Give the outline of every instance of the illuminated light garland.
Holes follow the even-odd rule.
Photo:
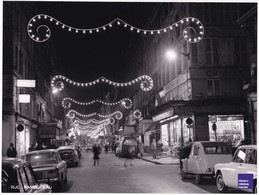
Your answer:
[[[95,125],[99,124],[97,125],[104,125],[106,126],[110,124],[114,124],[115,123],[115,119],[113,117],[109,117],[111,118],[108,118],[104,120],[99,121],[97,120],[90,119],[86,121],[85,121],[78,119],[74,120],[73,123],[75,126],[78,126],[79,124],[84,125],[88,125],[92,123],[96,124]]]
[[[30,38],[37,42],[43,42],[49,39],[51,32],[49,27],[40,23],[39,20],[41,20],[44,22],[49,22],[55,24],[57,26],[67,30],[70,32],[78,33],[87,34],[97,33],[101,31],[104,31],[113,26],[113,24],[117,24],[119,26],[123,26],[131,31],[136,31],[134,32],[146,34],[155,35],[168,32],[180,27],[178,25],[186,25],[183,31],[183,36],[186,41],[191,43],[195,43],[199,41],[203,38],[204,33],[204,29],[203,25],[197,18],[191,17],[187,17],[180,20],[173,24],[163,28],[150,30],[138,28],[126,22],[119,18],[117,18],[114,20],[101,26],[93,28],[87,28],[85,29],[72,27],[63,23],[52,17],[48,15],[44,14],[38,14],[31,18],[31,19],[28,23],[27,27],[27,31]],[[190,32],[190,30],[194,32],[195,36],[188,35]],[[40,24],[36,25],[38,21]],[[191,25],[193,26],[186,26]]]
[[[81,117],[91,117],[96,115],[102,118],[109,118],[115,115],[115,118],[119,120],[121,119],[123,115],[122,114],[120,111],[116,111],[113,113],[108,115],[104,115],[96,113],[96,112],[89,114],[85,115],[77,112],[78,111],[72,110],[70,110],[67,114],[68,117],[72,119],[73,117],[74,119],[76,114],[77,115]]]
[[[53,91],[60,91],[64,89],[64,85],[63,81],[64,81],[75,86],[82,87],[86,87],[95,85],[99,83],[107,83],[107,84],[115,86],[120,87],[130,86],[138,82],[141,82],[140,86],[143,91],[150,91],[153,87],[153,81],[151,77],[146,75],[139,76],[139,77],[131,81],[123,83],[120,83],[109,80],[104,77],[101,77],[91,82],[83,83],[76,82],[69,79],[64,76],[60,75],[57,75],[53,77],[51,81],[51,86]]]
[[[72,121],[73,123],[78,122],[82,124],[91,124],[89,123],[100,124],[105,123],[109,124],[113,124],[115,123],[115,119],[112,117],[102,120],[90,119],[89,119],[86,121],[80,119],[76,117],[72,119],[74,119],[74,121]]]
[[[89,102],[80,102],[73,99],[69,97],[67,97],[62,100],[62,106],[65,108],[70,108],[71,106],[71,102],[75,103],[76,104],[84,106],[91,105],[95,103],[100,103],[108,106],[112,106],[117,105],[122,103],[123,106],[127,109],[131,108],[132,107],[132,103],[131,99],[127,98],[125,98],[116,102],[112,103],[105,102],[101,100],[97,99]],[[128,102],[128,107],[127,105]]]
[[[142,114],[139,110],[135,110],[133,113],[133,116],[138,119],[141,118]]]

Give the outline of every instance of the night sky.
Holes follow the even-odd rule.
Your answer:
[[[49,25],[51,31],[51,35],[49,40],[53,41],[56,50],[57,58],[57,74],[63,75],[70,79],[79,82],[90,82],[103,76],[110,80],[120,82],[127,82],[136,78],[136,77],[125,80],[129,58],[128,54],[143,37],[142,35],[120,26],[114,24],[112,28],[92,34],[73,33],[63,29],[54,25]],[[93,28],[101,26],[108,23],[117,18],[120,18],[130,24],[139,28],[144,28],[148,18],[156,2],[152,3],[144,2],[93,2],[30,2],[36,6],[39,14],[46,14],[69,26],[77,28]],[[65,86],[66,96],[82,102],[87,102],[96,99],[103,99],[105,94],[113,88],[108,85],[100,85],[93,87],[85,88]],[[95,106],[91,106],[94,108],[88,107],[84,113],[86,114],[92,111],[97,111]]]
[[[85,35],[72,33],[57,27],[51,28],[52,34],[50,38],[54,43],[58,57],[58,71],[68,77],[85,82],[99,78],[101,76],[112,79],[122,79],[125,77],[117,75],[124,69],[127,64],[127,60],[126,55],[141,36],[135,32],[130,32],[128,29],[115,25],[113,27],[105,31],[100,31],[99,33],[87,34]],[[70,26],[78,28],[92,28],[101,26],[119,17],[125,21],[135,26],[143,28],[147,19],[147,13],[151,8],[151,3],[128,3],[124,2],[118,3],[113,2],[107,3],[79,2],[75,3],[71,2],[62,2],[50,3],[36,3],[39,13],[45,13]]]

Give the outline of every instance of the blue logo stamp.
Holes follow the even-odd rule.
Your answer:
[[[253,189],[253,174],[238,174],[238,189]]]

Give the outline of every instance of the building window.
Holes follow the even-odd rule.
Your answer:
[[[247,66],[247,60],[246,47],[247,49],[246,44],[246,42],[244,38],[239,38],[241,39],[236,39],[235,42],[235,63],[240,66]]]
[[[206,3],[205,5],[204,3],[204,15],[203,19],[204,17],[204,22],[208,22],[208,23],[212,22],[216,22],[216,12],[217,14],[216,8],[216,4],[214,3],[209,3],[211,4]]]
[[[233,61],[233,40],[231,39],[221,39],[219,40],[220,42],[220,50],[219,48],[220,53],[220,57],[219,60],[220,58],[219,64],[223,66],[232,66],[234,64]]]
[[[18,67],[18,63],[19,55],[18,57],[19,53],[19,50],[17,44],[15,47],[15,53],[14,66],[17,67]]]
[[[221,94],[220,80],[207,80],[207,92],[208,96],[220,96]]]
[[[205,46],[206,60],[206,64],[209,66],[218,66],[219,62],[219,58],[218,45],[218,40],[216,39],[206,39],[205,42]]]

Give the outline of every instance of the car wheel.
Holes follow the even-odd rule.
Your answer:
[[[228,187],[226,186],[224,181],[223,178],[222,173],[218,173],[217,177],[216,178],[216,184],[218,191],[223,193],[227,191]]]
[[[202,182],[202,175],[198,174],[196,174],[195,177],[195,183],[197,184],[201,184]]]
[[[254,180],[254,184],[253,193],[257,194],[257,183],[256,182],[258,181]]]
[[[67,183],[67,176],[63,182],[66,186]]]

